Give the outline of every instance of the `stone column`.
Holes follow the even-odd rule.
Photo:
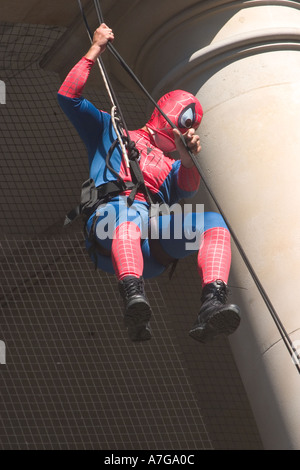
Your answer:
[[[199,131],[203,148],[200,159],[203,172],[249,259],[291,339],[300,352],[300,317],[298,293],[300,286],[300,219],[299,214],[300,194],[300,5],[296,1],[206,1],[190,6],[165,23],[145,42],[133,61],[133,66],[141,80],[156,98],[169,89],[180,88],[196,93],[204,108],[204,119]],[[239,303],[242,310],[242,325],[230,340],[234,355],[252,407],[266,449],[300,449],[300,376],[265,304],[237,251],[233,245],[233,263],[230,282],[233,294],[231,299]]]

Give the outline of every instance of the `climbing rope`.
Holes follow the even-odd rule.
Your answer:
[[[125,168],[129,168],[129,163],[127,151],[119,129],[120,127],[120,118],[116,116],[117,110],[120,112],[120,108],[117,102],[117,98],[111,85],[106,71],[103,62],[101,58],[97,58],[97,63],[106,89],[112,106],[111,110],[111,114],[113,126],[117,136],[125,163]],[[93,43],[93,38],[86,16],[82,5],[81,0],[78,0],[79,7],[82,15],[91,44]],[[123,126],[127,126],[126,125],[123,119],[122,122]],[[117,119],[119,125],[117,125]]]
[[[207,183],[197,158],[189,149],[184,138],[180,133],[182,141],[200,176],[202,181],[211,198],[225,222],[236,246],[264,302],[270,313],[284,343],[300,375],[300,357],[289,336],[263,286],[250,262],[233,229],[211,189]],[[175,125],[163,111],[142,84],[111,43],[106,44],[108,49],[119,63],[135,82],[151,102],[159,111],[172,128],[176,129]],[[94,4],[98,19],[99,24],[104,23],[99,0],[94,0]],[[89,29],[80,0],[78,0],[81,12],[88,31]],[[105,79],[105,83],[109,83],[107,76]]]
[[[117,136],[117,140],[121,147],[126,169],[130,168],[130,172],[132,181],[135,185],[127,199],[129,206],[133,203],[135,195],[137,191],[142,191],[150,205],[154,202],[153,197],[148,188],[145,184],[142,172],[138,163],[139,157],[139,153],[136,147],[135,142],[131,140],[127,125],[123,115],[116,96],[101,58],[99,57],[97,61],[107,90],[112,104],[111,114],[112,122],[114,128]],[[81,0],[78,0],[79,7],[83,18],[91,44],[94,40],[82,5]],[[94,2],[100,24],[103,23],[102,19],[102,15],[99,3]],[[121,179],[118,174],[118,179]],[[107,158],[106,161],[108,163]]]

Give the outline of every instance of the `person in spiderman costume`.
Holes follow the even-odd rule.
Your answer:
[[[148,341],[152,335],[150,325],[151,309],[144,287],[144,279],[160,275],[170,262],[187,256],[197,251],[198,269],[202,282],[201,309],[188,335],[202,343],[219,336],[232,334],[238,327],[240,322],[239,306],[227,303],[228,289],[227,285],[231,261],[231,243],[229,231],[221,215],[213,212],[205,212],[201,224],[195,213],[179,214],[182,231],[180,238],[175,231],[176,215],[170,213],[156,217],[158,239],[154,245],[148,235],[150,205],[143,192],[138,191],[131,206],[126,203],[130,190],[126,190],[99,206],[86,222],[86,245],[89,250],[93,239],[99,249],[91,251],[91,256],[99,268],[107,272],[115,273],[124,303],[124,323],[131,341]],[[129,131],[130,139],[134,141],[140,155],[139,163],[147,189],[161,202],[169,206],[196,194],[200,183],[200,175],[182,141],[180,131],[184,138],[187,146],[192,153],[197,154],[201,149],[199,136],[195,132],[201,122],[203,111],[198,99],[190,93],[182,90],[175,90],[164,95],[158,102],[159,107],[178,128],[172,128],[159,111],[155,109],[149,121],[141,129]],[[106,156],[116,138],[110,114],[100,110],[82,96],[82,92],[94,64],[106,48],[108,42],[115,38],[111,29],[103,23],[95,31],[90,49],[71,70],[58,91],[58,101],[62,109],[75,127],[87,148],[90,174],[97,188],[119,176],[125,181],[130,181],[131,177],[126,168],[119,144],[115,147],[110,157],[110,167],[106,166]],[[191,233],[200,235],[198,245],[191,250],[186,248]],[[169,154],[177,150],[181,159],[174,160]],[[114,221],[108,235],[107,221]]]

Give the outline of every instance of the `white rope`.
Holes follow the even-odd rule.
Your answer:
[[[119,142],[126,167],[129,168],[129,161],[127,151],[116,123],[116,117],[115,115],[117,108],[115,103],[108,83],[104,72],[103,69],[100,59],[98,57],[97,61],[103,80],[105,86],[110,99],[112,105],[111,112],[112,123],[117,136],[117,138]]]
[[[126,148],[122,139],[121,135],[119,134],[119,130],[116,123],[116,119],[115,113],[117,109],[117,108],[114,104],[111,110],[111,112],[112,123],[117,136],[118,140],[120,144],[122,152],[126,165],[127,169],[128,168],[130,167],[127,153]]]
[[[112,123],[117,136],[125,163],[126,168],[130,168],[129,161],[127,151],[123,141],[116,124],[116,120],[115,113],[117,109],[116,105],[113,98],[109,85],[107,80],[101,63],[100,58],[98,58],[97,61],[98,66],[103,79],[104,84],[110,99],[112,105],[111,112]],[[93,40],[88,31],[88,34],[91,44],[93,43]]]
[[[110,99],[113,106],[115,106],[115,105],[112,94],[109,86],[104,72],[103,69],[100,59],[98,57],[97,61],[102,77]],[[92,44],[92,41],[91,42]]]

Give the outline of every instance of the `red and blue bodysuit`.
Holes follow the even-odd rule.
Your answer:
[[[128,190],[99,207],[87,222],[87,234],[90,230],[97,215],[97,221],[94,230],[97,242],[110,256],[94,251],[92,256],[98,267],[107,272],[115,273],[119,281],[129,275],[147,278],[154,277],[162,273],[166,267],[153,255],[149,238],[149,204],[142,192],[137,192],[133,205],[127,207]],[[230,234],[222,217],[215,212],[206,212],[201,215],[191,212],[176,215],[172,214],[158,216],[158,239],[163,250],[170,258],[179,259],[198,251],[198,267],[203,285],[220,279],[227,283],[231,260]],[[173,159],[167,154],[176,149],[171,128],[156,108],[147,125],[149,132],[143,129],[128,132],[140,154],[139,162],[145,183],[150,192],[158,197],[160,201],[169,207],[183,199],[193,197],[199,188],[200,177],[196,167],[185,168],[180,161]],[[83,57],[70,72],[58,91],[58,100],[61,107],[78,132],[87,149],[90,175],[97,187],[116,179],[116,175],[106,166],[106,156],[117,136],[112,125],[111,115],[98,109],[81,95],[94,62]],[[162,97],[158,104],[179,129],[183,131],[192,126],[197,128],[202,118],[202,107],[194,96],[179,89]],[[131,181],[130,173],[125,165],[121,150],[117,144],[110,158],[110,166],[125,181]],[[193,236],[196,241],[190,249]],[[88,237],[86,243],[88,249],[90,244]],[[179,224],[181,228],[179,235],[178,230]]]

